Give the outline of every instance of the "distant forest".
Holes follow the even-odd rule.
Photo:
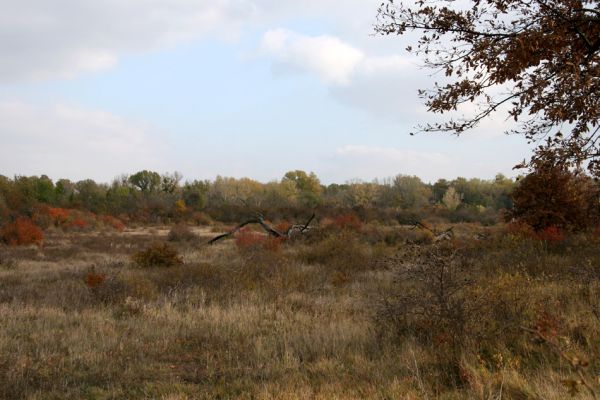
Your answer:
[[[395,177],[371,182],[354,181],[343,184],[323,185],[315,174],[298,170],[287,172],[281,180],[263,183],[247,178],[238,179],[218,176],[213,180],[183,181],[180,173],[161,174],[145,170],[131,175],[122,175],[109,184],[98,183],[90,179],[73,182],[67,179],[53,180],[46,176],[17,176],[10,178],[0,175],[0,224],[22,216],[33,217],[47,207],[79,210],[96,214],[114,216],[126,222],[153,223],[165,223],[184,220],[201,224],[211,220],[234,222],[259,212],[271,220],[291,219],[314,211],[321,217],[350,212],[367,221],[410,223],[424,218],[437,219],[453,222],[478,222],[486,224],[494,224],[503,210],[512,209],[511,193],[517,182],[500,174],[490,180],[457,178],[452,181],[441,179],[432,184],[426,183],[416,176],[399,175]]]

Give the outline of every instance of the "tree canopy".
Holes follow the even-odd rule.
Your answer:
[[[475,104],[475,112],[471,115],[421,126],[419,130],[430,132],[440,131],[458,134],[475,127],[492,113],[503,112],[518,123],[510,132],[522,134],[531,141],[542,141],[537,154],[552,150],[565,159],[578,164],[587,160],[591,171],[598,175],[600,170],[600,6],[598,0],[470,0],[462,2],[443,0],[397,3],[392,0],[386,0],[379,8],[376,32],[387,35],[418,31],[421,35],[414,48],[409,46],[407,50],[423,59],[425,66],[444,73],[443,83],[436,83],[433,88],[418,91],[431,112],[442,113],[459,110],[461,104]]]

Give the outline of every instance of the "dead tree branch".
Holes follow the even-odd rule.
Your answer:
[[[454,238],[454,233],[453,231],[454,227],[450,227],[450,228],[439,232],[436,228],[431,228],[419,221],[416,221],[411,227],[411,229],[418,229],[416,228],[422,229],[428,231],[433,234],[435,242],[443,240],[448,240]]]
[[[211,245],[220,240],[230,237],[246,226],[252,224],[258,224],[264,229],[267,234],[275,238],[280,238],[289,239],[296,231],[303,234],[311,228],[310,224],[315,217],[314,212],[306,223],[302,225],[299,224],[291,225],[285,233],[280,232],[266,223],[263,216],[259,214],[254,218],[248,220],[241,223],[232,230],[226,233],[217,236],[211,239],[207,244]]]

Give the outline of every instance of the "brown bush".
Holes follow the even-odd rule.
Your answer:
[[[528,324],[532,318],[533,296],[530,289],[531,283],[527,275],[520,273],[501,273],[497,275],[487,276],[450,243],[445,242],[425,248],[411,247],[397,257],[395,282],[382,297],[375,313],[375,320],[381,334],[389,335],[399,342],[414,339],[432,352],[436,374],[433,378],[437,382],[452,385],[465,383],[465,377],[461,375],[460,364],[465,354],[475,351],[483,360],[498,353],[498,348],[504,346],[517,349],[527,346],[521,327]]]
[[[360,241],[358,235],[351,231],[346,230],[336,234],[332,234],[313,244],[309,247],[305,247],[300,250],[300,257],[306,262],[310,264],[319,264],[331,266],[341,271],[358,270],[363,270],[369,267],[370,248],[367,244]]]
[[[195,212],[191,215],[191,219],[196,225],[203,226],[209,226],[213,224],[213,221],[210,216],[204,213],[200,212]]]
[[[169,232],[167,238],[168,241],[177,242],[191,242],[197,240],[197,235],[193,233],[187,225],[183,224],[178,224],[173,226]]]
[[[182,257],[178,255],[177,251],[166,243],[154,243],[144,250],[135,253],[132,257],[133,262],[138,266],[143,268],[152,267],[170,267],[180,265],[183,263]]]

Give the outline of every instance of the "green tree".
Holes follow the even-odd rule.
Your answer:
[[[434,183],[432,187],[433,202],[438,203],[442,202],[442,200],[446,192],[450,186],[450,183],[445,179],[440,179]]]
[[[161,183],[161,177],[158,173],[153,171],[143,170],[131,175],[128,179],[130,183],[144,193],[149,193],[157,191],[160,187]]]
[[[405,209],[416,209],[421,208],[429,204],[429,200],[431,197],[431,189],[422,182],[420,178],[416,176],[399,175],[394,178],[393,183],[394,188],[401,198],[401,207]]]
[[[106,195],[107,189],[104,185],[100,185],[91,179],[87,179],[77,182],[75,185],[75,192],[74,201],[78,206],[95,213],[104,212],[106,205]]]
[[[187,207],[197,211],[202,210],[206,205],[207,199],[207,195],[210,185],[209,181],[205,181],[193,180],[195,181],[185,183],[182,189],[182,197]]]

